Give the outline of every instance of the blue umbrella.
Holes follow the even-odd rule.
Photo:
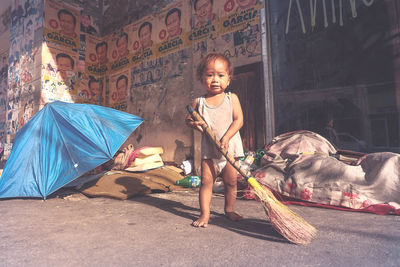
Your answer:
[[[137,116],[109,108],[95,105],[66,103],[57,101],[47,105],[22,127],[15,137],[13,147],[0,179],[0,198],[19,197],[40,197],[45,199],[48,195],[85,173],[111,159],[120,147],[134,130],[140,125],[143,119]]]

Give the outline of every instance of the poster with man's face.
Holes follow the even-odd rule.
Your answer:
[[[47,41],[63,45],[64,46],[72,48],[79,49],[80,16],[80,12],[64,5],[58,2],[56,3],[52,1],[47,0],[45,8],[46,11],[44,19],[44,33],[46,41]]]
[[[218,25],[218,18],[219,10],[217,10],[219,6],[214,4],[214,0],[193,0],[192,3],[192,12],[193,16],[191,22],[192,30],[189,36],[189,40],[196,42],[204,40],[208,38],[216,38],[218,34],[219,30]]]
[[[80,29],[81,33],[91,34],[94,35],[98,36],[100,31],[99,32],[99,27],[94,21],[91,15],[87,14],[86,13],[81,11],[80,22]]]
[[[214,5],[214,0],[193,0],[192,3],[192,11],[194,15],[194,19],[192,21],[192,27],[198,27],[213,23],[218,17],[217,5]]]
[[[109,106],[115,109],[122,110],[126,110],[127,106],[129,87],[130,89],[130,73],[129,69],[127,69],[120,72],[115,73],[111,74],[110,78],[109,87],[110,89],[108,102]]]
[[[157,41],[156,35],[159,30],[159,26],[156,19],[152,16],[148,16],[132,24],[132,33],[131,31],[132,39],[132,52],[133,50],[132,59],[132,65],[135,65],[139,63],[143,60],[149,60],[153,59],[157,54],[156,49],[156,39]]]
[[[157,50],[158,56],[163,56],[168,54],[174,52],[181,50],[191,45],[191,43],[187,37],[187,33],[191,31],[190,4],[186,1],[180,1],[168,6],[156,15],[160,29],[157,36],[158,40]]]
[[[103,105],[104,103],[104,82],[103,84],[104,78],[94,76],[90,75],[85,75],[81,83],[78,94],[79,96],[79,102],[82,103],[86,103],[99,105]]]
[[[218,5],[217,9],[220,10],[220,18],[219,22],[220,26],[220,34],[223,34],[245,29],[245,28],[249,26],[253,26],[259,24],[260,11],[263,6],[264,5],[258,1],[260,0],[227,0],[225,1],[218,2],[219,7]]]
[[[85,60],[86,70],[86,74],[90,75],[99,76],[104,75],[108,72],[109,68],[109,45],[108,38],[99,38],[91,35],[87,35],[86,42],[86,55]]]
[[[110,45],[110,53],[112,62],[111,64],[110,71],[113,72],[126,68],[130,68],[130,56],[132,48],[132,43],[131,39],[132,25],[130,24],[118,30],[111,34],[108,38]]]
[[[77,90],[80,85],[76,69],[76,63],[78,59],[78,53],[67,49],[61,49],[58,47],[53,47],[47,46],[45,42],[43,45],[42,62],[42,92],[45,98],[45,103],[51,102],[55,100],[59,100],[67,102],[74,102],[77,97]]]

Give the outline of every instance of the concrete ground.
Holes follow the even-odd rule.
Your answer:
[[[315,240],[306,247],[289,243],[273,230],[265,214],[261,204],[253,200],[237,200],[237,211],[246,217],[243,221],[236,223],[227,220],[223,215],[223,195],[214,195],[212,205],[212,217],[208,229],[196,229],[189,224],[199,215],[197,192],[189,190],[169,193],[153,194],[122,201],[108,198],[89,198],[79,193],[65,193],[45,201],[34,199],[18,199],[0,200],[0,266],[207,266],[400,266],[400,216],[388,215],[384,216],[355,212],[349,212],[318,208],[293,206],[288,206],[320,230]]]

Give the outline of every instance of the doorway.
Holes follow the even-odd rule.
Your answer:
[[[242,107],[244,119],[244,124],[240,132],[243,142],[244,149],[248,151],[254,151],[265,146],[266,142],[265,123],[265,108],[263,80],[262,70],[263,68],[262,62],[255,63],[238,67],[234,69],[234,77],[230,85],[230,91],[231,91],[237,94]]]

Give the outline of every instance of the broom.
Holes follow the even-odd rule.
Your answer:
[[[229,154],[227,150],[222,148],[220,142],[201,116],[192,108],[194,107],[188,105],[187,109],[192,118],[196,121],[204,123],[202,127],[204,131],[214,143],[218,149],[224,156],[230,164],[232,164],[237,171],[246,179],[253,189],[254,192],[261,202],[268,217],[269,217],[273,227],[284,237],[288,240],[296,244],[308,244],[316,235],[317,230],[311,225],[305,221],[305,220],[279,201],[276,198],[270,190],[261,186],[254,177],[251,177],[251,171],[246,171],[241,167],[239,162],[235,160],[233,156]]]

